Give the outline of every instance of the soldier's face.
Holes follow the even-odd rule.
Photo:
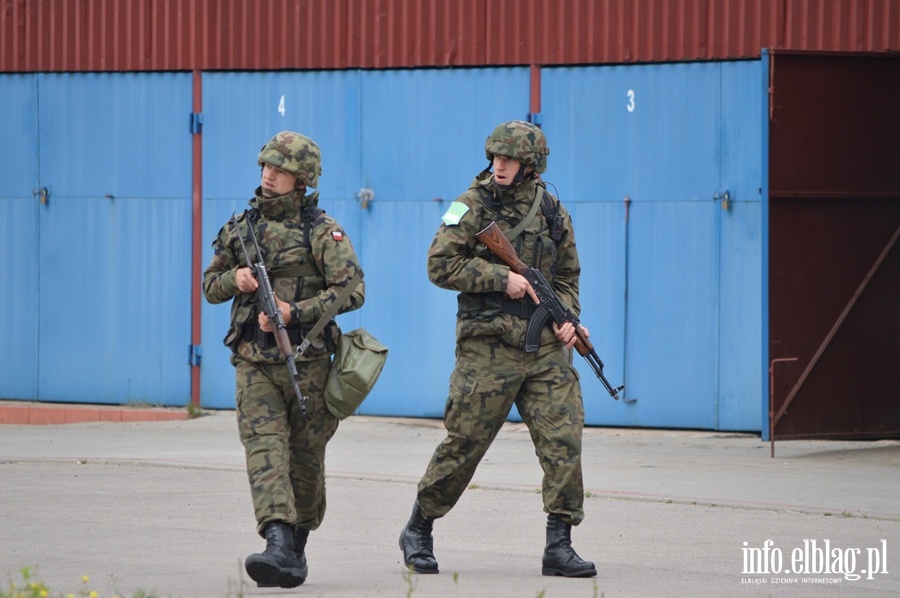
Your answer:
[[[270,197],[276,197],[288,194],[293,191],[296,186],[297,180],[293,175],[281,169],[269,164],[264,164],[262,169],[261,180],[261,185],[263,193]]]
[[[518,172],[521,166],[521,162],[504,156],[494,155],[493,162],[493,166],[495,181],[501,185],[511,185],[515,176]]]

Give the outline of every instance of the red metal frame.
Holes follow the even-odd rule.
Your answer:
[[[193,347],[199,347],[201,343],[201,295],[200,280],[202,273],[202,128],[198,125],[192,135],[192,157],[193,161],[192,176],[192,274],[191,297],[191,342]],[[195,356],[191,363],[191,404],[196,408],[200,408],[200,363],[199,356]],[[200,70],[193,70],[193,92],[192,107],[193,113],[198,115],[202,113],[202,79]]]
[[[790,358],[778,358],[771,360],[769,367],[769,427],[770,449],[770,458],[774,458],[775,442],[774,430],[777,419],[774,414],[775,375],[775,363],[782,362],[793,362],[799,359],[795,357]]]

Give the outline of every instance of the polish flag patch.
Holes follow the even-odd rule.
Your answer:
[[[343,240],[343,232],[341,231],[333,231],[332,234],[333,240],[338,242]]]

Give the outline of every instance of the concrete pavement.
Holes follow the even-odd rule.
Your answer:
[[[777,443],[775,460],[758,436],[705,432],[587,428],[584,441],[585,522],[573,530],[573,545],[582,557],[594,561],[600,574],[594,580],[549,578],[539,574],[545,523],[539,490],[541,474],[528,433],[520,423],[506,425],[455,510],[435,524],[435,552],[441,568],[440,575],[408,575],[396,541],[414,500],[415,486],[444,431],[440,421],[353,417],[342,423],[328,453],[328,512],[323,526],[309,537],[310,576],[305,584],[293,590],[257,589],[242,570],[243,557],[264,547],[257,536],[233,411],[212,411],[193,421],[93,422],[58,425],[0,425],[0,574],[21,584],[20,567],[37,566],[37,577],[60,595],[94,589],[101,596],[132,596],[141,591],[161,597],[314,596],[559,596],[884,596],[900,594],[900,442],[789,441]]]

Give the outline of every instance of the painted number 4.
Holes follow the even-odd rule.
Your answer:
[[[628,90],[627,93],[628,102],[627,105],[627,110],[632,113],[635,109],[635,92],[632,90]]]
[[[285,100],[284,95],[282,95],[279,102],[277,110],[283,117],[285,113]]]

